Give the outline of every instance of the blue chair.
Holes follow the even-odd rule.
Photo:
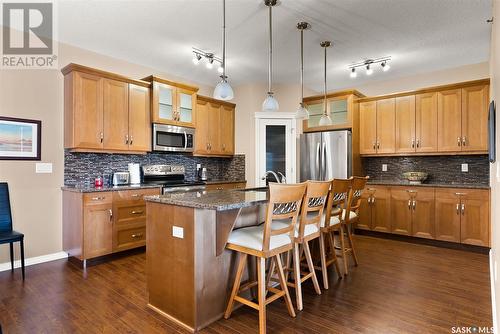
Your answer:
[[[21,259],[22,273],[22,277],[24,281],[25,277],[25,270],[24,247],[24,234],[17,232],[12,229],[12,219],[10,203],[8,184],[5,182],[1,182],[0,185],[0,244],[9,243],[10,247],[11,270],[14,271],[14,255],[13,242],[20,242]]]

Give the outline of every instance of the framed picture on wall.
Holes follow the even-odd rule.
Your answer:
[[[41,121],[0,116],[0,160],[41,160]]]

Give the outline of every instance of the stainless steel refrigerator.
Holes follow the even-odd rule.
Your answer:
[[[302,134],[300,140],[300,182],[308,180],[330,180],[334,178],[349,178],[352,174],[352,143],[351,132],[347,130],[331,131],[308,133]]]

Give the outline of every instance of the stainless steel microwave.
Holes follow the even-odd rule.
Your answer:
[[[192,128],[160,124],[153,124],[153,150],[167,152],[165,151],[178,152],[194,152],[194,143],[195,129]]]

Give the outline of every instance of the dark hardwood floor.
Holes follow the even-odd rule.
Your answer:
[[[317,297],[311,283],[306,283],[304,291],[304,311],[299,312],[295,319],[289,317],[283,302],[274,302],[268,308],[268,333],[451,333],[451,326],[492,326],[488,255],[356,235],[356,243],[360,264],[357,268],[351,267],[350,275],[339,281],[332,273],[330,289]],[[145,279],[145,254],[141,253],[91,267],[85,273],[65,260],[27,267],[27,278],[23,285],[18,269],[12,277],[10,272],[0,272],[0,322],[4,333],[186,333],[180,327],[168,321],[146,308],[147,294]],[[220,320],[201,332],[205,333],[256,333],[258,328],[258,313],[246,306],[234,311],[230,320]]]

